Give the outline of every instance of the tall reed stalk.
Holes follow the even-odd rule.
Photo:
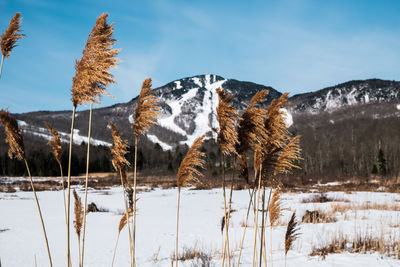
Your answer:
[[[132,216],[132,212],[130,212],[127,218],[126,213],[121,217],[118,229],[118,233],[115,246],[114,249],[112,261],[111,267],[115,266],[114,265],[115,258],[116,254],[117,247],[120,235],[120,234],[122,230],[129,222],[129,217],[131,217]],[[129,237],[130,239],[130,235],[131,236],[129,232]],[[130,250],[131,252],[131,247]],[[129,228],[128,229],[129,231]]]
[[[105,90],[108,85],[115,82],[114,77],[110,72],[111,68],[117,65],[118,59],[115,59],[120,49],[112,49],[112,45],[117,41],[112,38],[114,24],[107,24],[108,13],[102,13],[96,20],[96,22],[90,34],[83,50],[81,59],[76,61],[75,69],[76,71],[73,81],[72,90],[72,100],[74,108],[73,115],[73,121],[77,105],[85,105],[90,102],[89,128],[88,135],[87,161],[86,168],[85,191],[85,201],[84,210],[87,211],[87,193],[90,147],[90,138],[92,114],[92,103],[98,104],[102,95],[109,95]],[[84,265],[85,234],[86,232],[86,213],[85,211],[83,221],[82,250],[80,254],[82,265]],[[67,238],[68,256],[69,254],[69,228],[70,188],[70,172],[68,178],[68,212]],[[70,154],[72,151],[72,136],[71,138],[70,149]],[[73,133],[73,127],[71,127],[71,136]],[[69,161],[69,171],[71,163]]]
[[[235,147],[239,143],[238,136],[236,129],[237,124],[239,119],[238,112],[233,106],[233,97],[224,89],[219,88],[215,91],[218,95],[219,100],[217,108],[217,120],[219,124],[219,129],[217,139],[221,152],[222,180],[222,186],[224,206],[225,237],[223,245],[222,258],[222,267],[225,263],[225,256],[227,253],[228,262],[228,266],[231,266],[230,259],[229,236],[229,226],[230,208],[229,204],[229,210],[227,210],[226,190],[225,169],[225,157],[231,154],[237,154]],[[232,197],[232,187],[231,189],[231,195]]]
[[[11,19],[8,27],[4,33],[2,33],[0,42],[0,46],[2,54],[2,56],[0,66],[0,79],[1,77],[3,67],[4,59],[10,57],[10,53],[15,46],[17,41],[25,35],[20,33],[20,31],[22,18],[21,17],[21,13],[17,12]]]
[[[175,266],[178,267],[178,245],[179,223],[180,197],[181,187],[200,182],[199,178],[202,177],[202,173],[197,169],[204,168],[205,162],[204,158],[206,153],[199,151],[199,149],[203,142],[205,135],[202,135],[196,139],[188,151],[185,157],[182,161],[178,170],[177,179],[178,194],[177,205],[177,210],[176,233],[175,256]]]
[[[23,139],[21,132],[18,127],[17,121],[12,117],[8,111],[4,110],[0,110],[0,120],[4,126],[6,135],[6,141],[9,145],[8,155],[11,159],[15,158],[19,160],[23,160],[25,164],[27,170],[35,201],[39,215],[44,236],[50,266],[53,266],[52,261],[46,230],[40,206],[32,178],[28,163],[26,159],[25,150]]]
[[[114,167],[119,173],[122,187],[123,191],[125,212],[125,218],[126,222],[120,222],[127,224],[129,241],[129,246],[131,258],[130,257],[132,267],[134,264],[132,256],[133,250],[133,242],[132,238],[129,223],[129,218],[132,213],[133,206],[128,208],[128,203],[126,195],[127,195],[127,189],[129,186],[129,181],[126,175],[126,167],[129,166],[129,161],[124,157],[128,152],[128,141],[121,138],[121,133],[113,123],[109,122],[110,127],[112,132],[113,141],[113,145],[111,148],[111,153],[113,157],[112,159],[112,163]],[[122,226],[121,230],[125,225],[119,225]],[[132,200],[133,204],[136,200]]]
[[[133,232],[132,230],[133,248],[132,259],[135,265],[135,257],[136,223],[136,202],[137,170],[137,151],[139,136],[147,131],[152,125],[156,123],[156,119],[159,114],[158,100],[151,88],[152,84],[151,78],[147,78],[143,83],[138,99],[136,111],[134,116],[135,120],[131,127],[133,129],[135,149],[134,158],[134,183],[133,190],[134,194],[133,199],[134,200],[133,205]]]

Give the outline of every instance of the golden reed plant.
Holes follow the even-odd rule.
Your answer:
[[[285,237],[285,261],[284,266],[286,267],[287,255],[288,251],[291,249],[292,249],[294,241],[298,238],[299,234],[298,222],[296,220],[296,212],[294,211],[288,223],[286,232]]]
[[[80,255],[82,266],[84,265],[85,234],[86,226],[87,195],[88,177],[90,149],[90,142],[92,119],[92,109],[93,103],[99,104],[102,95],[109,95],[105,90],[108,85],[115,82],[114,77],[110,72],[111,68],[117,65],[118,59],[115,59],[120,49],[112,49],[112,45],[117,41],[112,38],[114,24],[107,24],[108,13],[102,13],[96,20],[96,22],[90,34],[83,50],[81,59],[76,61],[72,87],[71,91],[72,95],[73,108],[71,126],[70,146],[69,151],[67,205],[67,249],[68,267],[70,264],[70,231],[69,226],[70,222],[69,218],[70,210],[70,182],[71,160],[75,114],[78,105],[85,105],[90,102],[87,152],[86,173],[85,186],[84,209],[82,243],[82,250]]]
[[[222,266],[224,266],[225,260],[225,254],[227,252],[228,266],[230,266],[229,231],[230,205],[227,211],[226,191],[225,170],[225,157],[231,154],[236,154],[236,146],[239,142],[236,128],[239,118],[238,112],[233,106],[233,97],[224,89],[219,88],[215,91],[217,92],[219,101],[216,110],[216,117],[219,124],[219,129],[217,137],[217,142],[219,146],[221,153],[222,172],[222,176],[223,185],[222,183],[224,206],[224,216],[225,234],[225,238],[223,243],[222,258]],[[232,186],[231,188],[231,194],[232,192]],[[233,178],[232,181],[233,184]]]
[[[65,179],[63,174],[61,158],[62,154],[61,149],[61,142],[58,131],[52,127],[49,123],[45,122],[44,123],[46,127],[47,127],[50,132],[52,136],[51,140],[46,143],[52,148],[52,152],[59,166],[61,178],[62,178],[63,201],[64,207],[64,215],[66,223],[67,223],[66,205],[65,190]]]
[[[4,126],[6,137],[5,141],[9,144],[8,156],[12,159],[14,158],[19,160],[23,160],[25,164],[30,180],[31,185],[34,196],[35,201],[38,211],[40,219],[45,240],[48,257],[50,266],[52,266],[52,261],[46,230],[40,206],[36,193],[29,167],[28,163],[26,159],[23,137],[20,130],[19,131],[18,123],[10,114],[7,110],[2,109],[0,112],[0,120]]]
[[[133,241],[131,236],[131,232],[129,223],[130,213],[132,213],[133,206],[132,205],[133,200],[130,199],[129,192],[131,192],[129,180],[127,179],[126,168],[130,165],[128,160],[124,157],[128,152],[128,141],[123,139],[119,130],[113,123],[109,122],[109,126],[111,130],[112,134],[113,141],[113,145],[110,149],[112,156],[112,164],[116,171],[118,171],[120,176],[124,199],[125,215],[125,219],[127,224],[129,241],[129,246],[131,258],[130,257],[132,267],[134,264],[132,256],[133,250]],[[128,194],[128,199],[126,198]]]
[[[83,214],[84,212],[82,204],[81,199],[78,195],[75,189],[73,190],[74,202],[74,212],[75,216],[74,225],[78,240],[78,256],[80,253],[81,233],[83,221]],[[82,264],[79,257],[79,266],[83,265]]]
[[[256,150],[257,145],[263,141],[266,137],[264,129],[264,123],[266,112],[260,105],[264,103],[267,99],[265,98],[269,91],[267,90],[263,90],[258,92],[253,96],[242,115],[237,129],[239,142],[236,146],[236,150],[238,154],[239,166],[241,175],[249,184],[249,176],[247,164],[247,152],[251,150]],[[242,237],[242,239],[238,257],[238,264],[239,266],[247,227],[245,226]],[[246,217],[246,226],[252,199],[254,192],[254,188],[250,196],[250,200]],[[255,178],[257,175],[257,170],[255,170]]]
[[[203,174],[199,170],[199,168],[204,168],[205,163],[204,156],[205,158],[205,153],[199,150],[203,142],[205,135],[202,135],[196,139],[192,145],[189,149],[186,155],[182,161],[178,170],[177,177],[178,198],[177,201],[177,211],[176,234],[175,257],[176,267],[178,267],[178,244],[179,222],[180,198],[181,186],[187,186],[192,184],[199,183],[201,178]]]
[[[3,67],[4,59],[10,57],[10,52],[11,54],[12,49],[16,47],[16,42],[20,39],[25,35],[21,33],[21,24],[22,20],[20,11],[19,13],[18,11],[11,19],[8,27],[4,33],[2,33],[0,42],[0,46],[2,54],[2,57],[0,65],[0,79],[1,77]]]
[[[156,123],[156,117],[160,114],[160,110],[158,104],[158,100],[151,88],[152,84],[152,78],[147,78],[143,83],[138,99],[136,111],[134,115],[134,123],[130,125],[133,130],[134,138],[134,174],[133,197],[134,200],[133,205],[133,226],[132,237],[133,243],[132,260],[135,266],[135,254],[136,220],[136,196],[137,174],[137,151],[139,136],[145,133],[152,125]]]

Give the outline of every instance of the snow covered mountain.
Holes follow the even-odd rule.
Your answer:
[[[296,95],[291,98],[290,101],[291,111],[298,112],[318,113],[322,111],[334,111],[344,107],[362,104],[376,103],[383,102],[387,102],[400,99],[400,82],[375,79],[370,79],[368,80],[359,80],[351,81],[327,88],[314,92]]]
[[[157,143],[165,150],[173,149],[178,145],[184,144],[191,145],[195,138],[203,134],[213,135],[211,128],[218,127],[215,110],[218,104],[218,97],[215,90],[219,87],[227,89],[236,99],[234,104],[237,109],[243,111],[253,95],[258,91],[265,89],[269,90],[267,104],[274,99],[280,97],[281,93],[271,87],[232,79],[226,79],[220,76],[207,74],[190,77],[177,80],[155,89],[155,94],[159,97],[162,114],[158,119],[158,125],[153,126],[142,140],[149,143]],[[289,99],[288,114],[288,120],[293,119],[296,127],[296,120],[306,123],[315,121],[315,116],[321,113],[330,113],[348,108],[362,108],[364,113],[368,113],[368,107],[373,106],[378,116],[386,116],[377,107],[381,103],[392,103],[393,112],[385,107],[385,111],[400,115],[400,111],[396,108],[400,103],[400,82],[373,79],[361,81],[352,81],[310,93],[295,95]],[[107,126],[108,121],[113,121],[119,127],[126,138],[132,139],[132,131],[130,127],[137,104],[137,97],[128,102],[94,110],[93,117],[92,144],[109,146],[112,142],[110,131]],[[24,133],[32,137],[49,139],[50,135],[44,127],[43,121],[47,121],[59,130],[63,141],[68,142],[69,131],[71,116],[71,111],[60,111],[54,112],[41,111],[15,115]],[[74,141],[78,144],[86,141],[89,112],[84,110],[77,113]],[[329,120],[336,120],[339,116],[344,118],[343,112]]]

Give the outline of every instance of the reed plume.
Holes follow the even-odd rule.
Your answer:
[[[286,232],[285,237],[285,267],[286,265],[286,260],[288,251],[292,248],[294,241],[298,238],[299,234],[298,230],[299,232],[298,224],[296,221],[296,212],[293,212],[293,213],[290,220],[289,221]]]
[[[48,242],[47,235],[43,218],[39,202],[36,193],[29,167],[25,154],[23,138],[20,131],[18,126],[18,122],[13,118],[7,110],[2,109],[0,112],[0,120],[4,126],[6,137],[6,141],[9,145],[8,155],[11,159],[15,158],[19,160],[23,160],[25,164],[28,175],[30,179],[30,182],[35,201],[38,211],[40,219],[46,245],[47,252],[49,260],[50,266],[52,266],[52,260]]]
[[[61,155],[62,157],[61,148],[61,142],[58,131],[52,127],[49,123],[45,122],[44,123],[45,125],[48,129],[52,135],[52,139],[47,143],[52,149],[53,154],[58,164],[61,166]]]
[[[143,83],[138,99],[137,107],[134,118],[134,123],[130,125],[133,128],[135,137],[138,138],[138,136],[145,133],[150,127],[152,125],[156,123],[156,118],[159,113],[158,100],[151,88],[152,84],[152,78],[147,78]]]
[[[2,33],[0,42],[0,46],[2,54],[2,57],[0,67],[0,79],[1,77],[4,59],[10,57],[10,52],[11,54],[12,49],[16,47],[16,42],[24,36],[26,36],[25,35],[21,33],[20,27],[21,29],[21,20],[22,22],[21,13],[17,12],[12,18],[6,31]]]
[[[90,102],[89,126],[87,152],[86,173],[85,186],[84,209],[82,244],[81,260],[83,267],[84,260],[85,238],[86,221],[87,199],[88,174],[89,168],[90,144],[92,113],[92,109],[93,103],[100,103],[101,95],[109,95],[106,91],[106,87],[110,84],[115,83],[114,76],[110,73],[110,69],[116,66],[119,61],[116,57],[120,50],[111,48],[117,40],[112,38],[114,28],[114,24],[107,24],[108,13],[102,13],[96,20],[96,22],[90,34],[83,50],[81,59],[76,61],[75,66],[75,73],[71,90],[73,106],[73,111],[71,127],[70,148],[70,156],[72,151],[73,132],[76,106],[81,105],[85,105]],[[67,242],[68,258],[69,260],[69,218],[70,196],[70,160],[69,158],[68,185],[68,199],[67,203],[68,209]],[[70,263],[68,259],[68,267]]]
[[[178,244],[179,222],[180,195],[181,187],[185,186],[200,182],[200,177],[202,177],[202,173],[197,168],[204,168],[205,163],[204,156],[205,158],[205,153],[199,150],[203,142],[205,135],[202,135],[196,139],[188,151],[185,157],[182,161],[178,170],[177,179],[178,194],[177,207],[177,213],[176,236],[176,240],[175,257],[176,267],[178,267]]]
[[[118,128],[111,122],[108,123],[109,127],[110,126],[112,133],[113,142],[113,146],[110,148],[112,156],[112,164],[114,168],[118,171],[119,171],[130,165],[128,160],[124,157],[128,152],[128,141],[123,139],[122,140],[121,134]],[[125,175],[125,179],[126,181],[126,177]]]
[[[224,89],[218,88],[216,91],[219,97],[219,101],[217,109],[216,108],[217,114],[216,118],[219,124],[219,130],[218,134],[217,141],[220,147],[221,151],[224,155],[228,155],[232,153],[236,153],[236,145],[239,144],[238,135],[236,128],[237,124],[240,119],[238,112],[233,106],[233,97]]]
[[[216,92],[219,98],[219,102],[216,109],[217,115],[216,117],[219,124],[219,130],[218,134],[217,139],[222,155],[223,183],[224,214],[223,224],[220,225],[225,225],[225,238],[223,248],[222,265],[224,265],[225,259],[225,249],[229,250],[228,251],[228,260],[230,265],[229,233],[229,227],[230,209],[227,211],[226,195],[225,190],[225,161],[224,157],[232,153],[236,155],[236,145],[239,144],[238,135],[236,128],[237,123],[240,118],[237,110],[233,106],[233,97],[224,89],[218,88]],[[233,184],[233,178],[232,181]]]
[[[52,135],[52,139],[47,143],[52,149],[53,154],[59,166],[60,172],[62,179],[63,200],[64,204],[64,210],[65,220],[67,224],[66,204],[65,193],[65,180],[63,174],[61,158],[62,154],[61,149],[61,142],[58,131],[52,127],[49,123],[45,122],[44,123]]]
[[[270,225],[272,227],[276,226],[277,223],[281,215],[281,198],[280,191],[281,190],[277,189],[273,192],[272,196],[268,209],[269,213]]]
[[[78,237],[78,240],[80,240],[81,231],[82,227],[83,219],[83,208],[82,204],[81,199],[78,195],[75,189],[74,188],[73,193],[75,202],[74,207],[74,212],[75,216],[74,225],[76,233]]]
[[[156,119],[160,112],[158,105],[158,100],[151,88],[152,84],[151,78],[147,78],[143,83],[138,99],[136,111],[134,115],[134,123],[130,125],[133,130],[134,138],[135,149],[134,156],[134,194],[133,198],[136,199],[137,167],[137,149],[139,137],[140,135],[145,133],[152,125],[156,123]],[[135,245],[136,223],[136,204],[134,201],[133,228],[133,259],[133,263],[135,260]]]
[[[238,136],[239,142],[236,147],[236,150],[239,156],[238,158],[239,160],[241,175],[249,182],[248,178],[248,174],[247,159],[246,152],[251,149],[255,149],[258,144],[263,142],[263,140],[267,138],[263,125],[266,114],[266,111],[259,106],[268,99],[265,98],[269,91],[267,90],[263,90],[258,92],[253,96],[241,117],[241,120],[238,127]]]
[[[182,186],[186,186],[201,182],[199,179],[203,174],[197,168],[204,168],[205,162],[204,158],[206,153],[199,151],[199,149],[203,142],[205,135],[202,135],[196,139],[188,151],[185,157],[181,163],[178,170],[177,179],[177,184],[179,191]]]
[[[128,152],[128,141],[123,139],[119,130],[113,123],[109,122],[109,126],[112,132],[113,146],[110,148],[112,156],[112,164],[117,171],[119,172],[121,180],[121,184],[123,189],[124,202],[125,210],[125,222],[128,226],[129,245],[131,257],[131,266],[135,265],[134,264],[133,257],[133,243],[129,223],[130,213],[132,213],[132,209],[135,204],[132,204],[132,202],[137,202],[132,200],[132,190],[128,181],[126,171],[126,167],[130,165],[128,160],[124,157]]]
[[[96,103],[100,103],[101,95],[109,95],[105,90],[108,85],[115,82],[114,77],[110,72],[110,69],[116,66],[119,61],[116,57],[119,52],[119,49],[112,49],[112,45],[117,41],[112,36],[114,29],[114,24],[107,24],[108,13],[103,13],[96,19],[96,23],[90,34],[83,50],[81,59],[76,61],[75,66],[75,74],[71,91],[72,95],[72,101],[74,106],[81,105],[86,105],[87,102]]]
[[[21,134],[21,131],[19,130],[17,121],[13,118],[7,110],[0,110],[0,119],[5,129],[6,137],[5,141],[9,144],[8,157],[9,155],[10,159],[17,158],[15,159],[21,160],[25,159],[25,154],[23,138]]]

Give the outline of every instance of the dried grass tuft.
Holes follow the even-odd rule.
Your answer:
[[[21,160],[25,158],[25,154],[23,138],[21,134],[21,132],[18,127],[18,123],[10,114],[7,110],[0,110],[0,120],[4,126],[6,135],[6,141],[9,145],[8,155],[11,159],[15,158],[19,160]]]
[[[155,119],[158,115],[160,113],[159,108],[157,105],[158,103],[157,97],[153,93],[151,88],[152,82],[151,78],[148,78],[143,82],[142,87],[138,100],[138,104],[135,115],[135,122],[130,127],[133,128],[135,137],[137,137],[142,134],[149,129],[152,125],[156,123]]]
[[[200,182],[199,178],[203,175],[197,168],[204,168],[205,162],[204,158],[206,153],[199,151],[199,149],[203,142],[204,134],[196,139],[190,148],[180,165],[177,176],[177,184],[179,191],[182,186],[187,186],[187,185]]]
[[[7,58],[10,57],[10,53],[15,46],[16,48],[16,42],[25,35],[20,33],[21,23],[22,20],[20,11],[19,13],[18,11],[12,18],[7,29],[1,36],[0,46],[3,57]]]

